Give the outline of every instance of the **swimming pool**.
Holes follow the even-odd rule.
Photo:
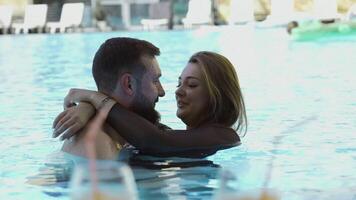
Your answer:
[[[171,167],[163,169],[143,168],[133,167],[139,189],[140,199],[210,199],[219,187],[219,168],[231,169],[237,177],[236,185],[240,191],[256,190],[264,185],[269,165],[273,159],[272,177],[268,186],[278,190],[283,199],[356,199],[356,61],[354,57],[356,50],[356,35],[342,38],[324,39],[306,42],[295,42],[290,40],[284,29],[256,29],[249,27],[226,27],[222,28],[205,28],[193,31],[149,32],[127,32],[43,35],[0,36],[0,160],[0,199],[69,199],[69,189],[62,185],[39,186],[26,183],[29,177],[36,175],[48,160],[50,155],[60,149],[62,143],[52,137],[51,122],[62,108],[62,101],[69,88],[76,87],[95,89],[91,74],[91,62],[95,51],[104,40],[111,37],[128,36],[149,40],[160,48],[162,53],[159,60],[163,75],[162,82],[167,95],[159,101],[157,109],[161,112],[163,122],[174,128],[185,128],[175,116],[174,91],[177,83],[177,79],[189,56],[198,50],[210,50],[219,52],[228,57],[236,66],[245,98],[249,122],[249,130],[239,147],[222,151],[200,162],[194,167]]]

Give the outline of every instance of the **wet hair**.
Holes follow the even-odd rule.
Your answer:
[[[203,51],[195,54],[189,59],[189,63],[194,63],[201,67],[204,84],[207,86],[209,98],[208,112],[206,121],[221,124],[230,127],[234,127],[236,131],[238,131],[246,133],[247,129],[247,119],[246,110],[242,93],[239,84],[237,74],[233,65],[227,58],[214,52]]]
[[[115,90],[117,83],[119,77],[124,73],[132,73],[139,81],[146,70],[144,62],[142,59],[143,56],[147,56],[152,57],[160,55],[160,50],[155,46],[149,42],[142,40],[132,38],[118,37],[106,40],[99,48],[96,53],[94,57],[92,69],[92,73],[96,84],[99,91],[109,94]]]

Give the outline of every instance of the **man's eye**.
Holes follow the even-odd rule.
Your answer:
[[[191,84],[187,86],[191,87],[189,88],[194,88],[198,86],[194,84],[195,85]]]

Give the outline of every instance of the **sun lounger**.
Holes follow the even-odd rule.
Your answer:
[[[252,0],[234,0],[230,2],[230,15],[228,19],[228,24],[242,24],[254,21],[254,1]]]
[[[27,33],[32,29],[36,29],[38,33],[39,32],[43,32],[43,29],[45,25],[48,7],[46,4],[35,4],[31,5],[27,5],[25,11],[24,22],[20,24],[21,23],[15,23],[11,26],[14,30],[15,34],[21,33],[22,30],[24,32],[22,33]]]
[[[189,0],[188,7],[188,11],[185,18],[181,19],[184,25],[184,27],[188,28],[194,25],[208,24],[212,24],[212,1],[210,0]]]
[[[258,23],[258,27],[266,28],[271,27],[286,26],[289,22],[293,20],[293,15],[295,14],[294,5],[294,0],[271,0],[271,4],[270,13],[267,17],[263,22]]]
[[[165,1],[167,2],[162,2],[151,4],[149,6],[149,19],[143,19],[142,18],[141,23],[143,26],[144,30],[150,30],[155,29],[162,26],[169,26],[170,20],[172,20],[172,12],[171,7],[172,5],[170,1]]]
[[[82,22],[84,11],[84,3],[65,3],[62,8],[61,14],[59,22],[47,22],[46,26],[50,33],[55,33],[58,29],[60,33],[64,33],[68,28],[79,28]]]
[[[318,20],[329,20],[338,19],[340,18],[340,14],[338,14],[337,7],[338,7],[337,2],[337,0],[314,0],[313,10],[314,18]]]
[[[0,5],[0,27],[1,33],[5,34],[9,32],[9,29],[11,25],[12,15],[13,11],[13,7],[9,5]]]

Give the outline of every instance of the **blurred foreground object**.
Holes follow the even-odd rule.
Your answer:
[[[74,169],[70,183],[71,193],[71,199],[74,200],[130,200],[137,200],[138,198],[136,186],[132,172],[130,168],[126,164],[115,161],[96,161],[96,170],[95,168],[96,179],[94,183],[91,179],[92,173],[87,163],[83,164],[77,165]]]

